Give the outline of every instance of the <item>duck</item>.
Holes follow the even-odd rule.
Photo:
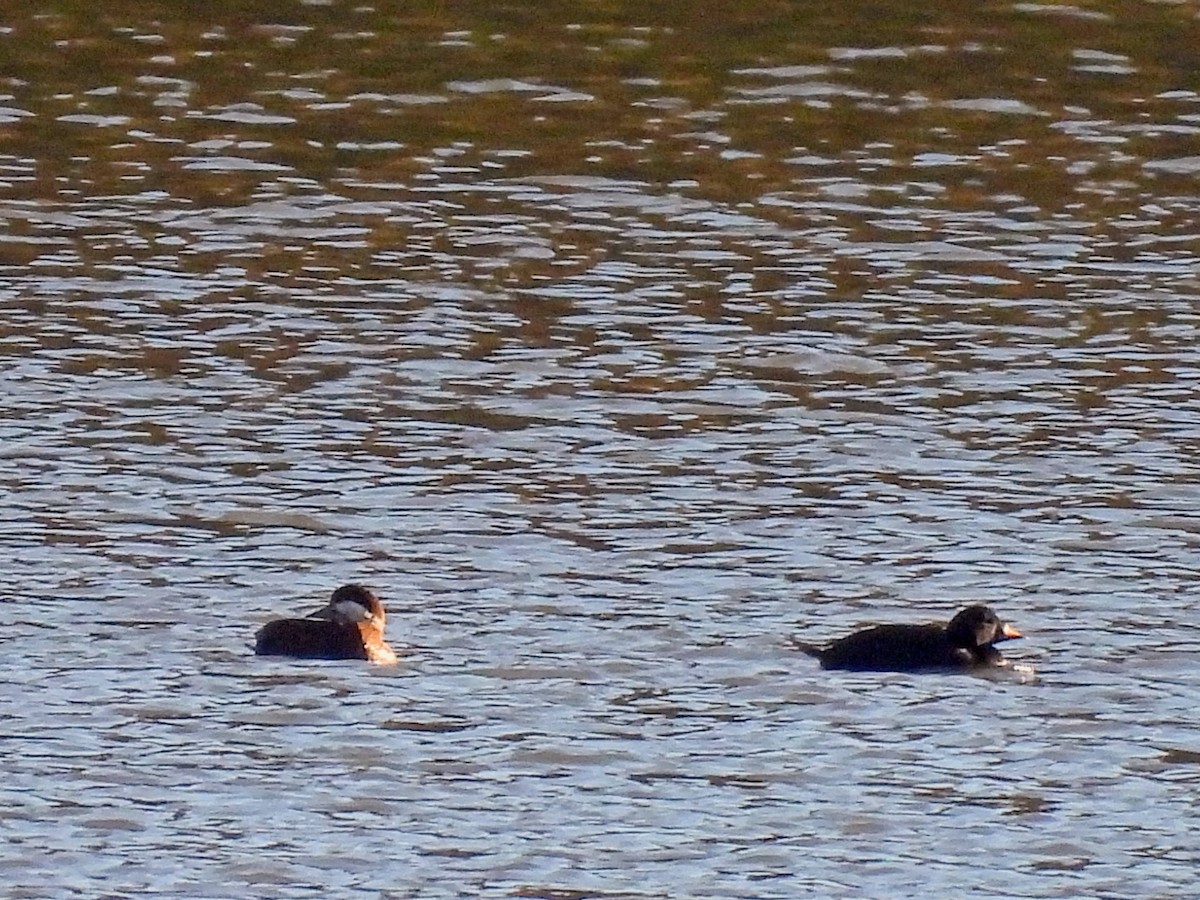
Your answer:
[[[994,644],[1023,636],[1019,630],[1003,622],[992,608],[984,605],[971,605],[957,612],[947,624],[882,624],[858,631],[820,647],[801,641],[795,641],[798,648],[819,660],[823,669],[862,671],[914,672],[924,670],[966,670],[1007,665],[1005,659]]]
[[[356,659],[382,665],[397,663],[397,655],[384,639],[386,614],[379,596],[368,588],[358,584],[347,584],[336,589],[327,605],[304,618],[289,618],[270,621],[257,632],[255,642],[256,655],[331,660]]]

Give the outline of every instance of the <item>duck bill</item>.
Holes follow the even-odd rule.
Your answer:
[[[1024,635],[1015,627],[1006,624],[1001,627],[1001,640],[1020,638]]]
[[[305,618],[331,620],[335,617],[335,611],[332,604],[327,604],[307,614]]]

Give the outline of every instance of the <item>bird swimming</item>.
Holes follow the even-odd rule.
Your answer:
[[[386,613],[378,596],[368,588],[353,583],[335,589],[328,605],[304,618],[279,619],[269,622],[256,633],[255,654],[326,660],[359,659],[382,665],[397,663],[397,656],[384,639]]]
[[[1021,631],[1002,622],[991,607],[973,604],[961,610],[946,624],[927,624],[921,625],[891,624],[877,625],[851,634],[820,647],[800,641],[795,642],[799,649],[819,660],[822,668],[858,671],[885,671],[908,672],[924,670],[970,669],[1006,665],[1005,659],[993,644],[1006,640],[1022,637]]]

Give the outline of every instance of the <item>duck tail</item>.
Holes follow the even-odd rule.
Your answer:
[[[804,653],[819,660],[823,658],[824,652],[823,648],[800,639],[792,635],[790,642],[794,648],[799,650]]]

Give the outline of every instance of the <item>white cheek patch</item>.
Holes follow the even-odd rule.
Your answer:
[[[338,617],[352,622],[360,622],[371,618],[371,613],[367,608],[356,602],[343,600],[336,603],[333,608]]]

